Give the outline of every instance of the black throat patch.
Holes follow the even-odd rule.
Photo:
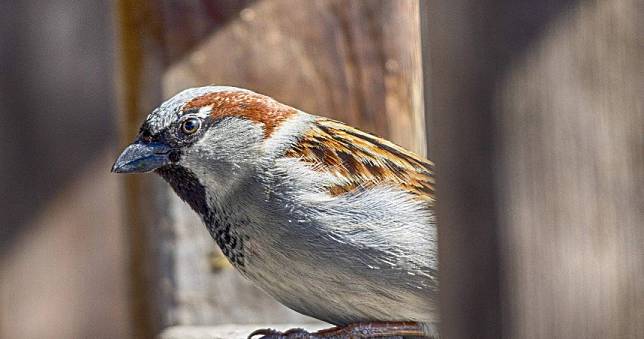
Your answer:
[[[223,252],[236,267],[243,271],[244,265],[244,243],[245,237],[238,235],[233,229],[230,216],[224,211],[215,210],[207,204],[206,192],[205,188],[191,171],[181,166],[175,165],[169,165],[155,170],[162,178],[168,182],[178,196],[184,201],[189,204],[191,208],[201,216],[211,235]]]
[[[192,172],[181,166],[175,165],[160,167],[156,171],[162,178],[168,182],[178,196],[184,201],[189,204],[192,209],[202,216],[209,214],[209,208],[207,204],[205,188]]]

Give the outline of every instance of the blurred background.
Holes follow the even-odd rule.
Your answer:
[[[443,334],[451,338],[644,338],[644,50],[641,0],[476,1],[472,0],[325,0],[297,1],[278,0],[48,1],[0,1],[0,212],[0,338],[149,338],[172,326],[232,324],[301,324],[319,327],[317,322],[280,306],[237,274],[225,260],[198,219],[155,176],[116,176],[108,172],[117,153],[135,134],[142,119],[164,99],[185,88],[213,83],[247,87],[309,112],[336,118],[380,135],[432,159],[437,164],[442,281]]]
[[[0,134],[0,209],[2,216],[0,223],[0,338],[55,338],[124,337],[128,334],[124,241],[120,208],[118,179],[109,174],[109,164],[118,144],[117,113],[114,78],[115,64],[113,21],[111,17],[112,5],[107,1],[1,1],[0,6]]]

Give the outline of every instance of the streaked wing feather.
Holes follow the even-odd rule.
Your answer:
[[[433,164],[428,160],[423,159],[397,145],[334,120],[319,117],[315,122],[310,130],[302,136],[298,143],[288,150],[285,156],[297,158],[310,164],[314,170],[328,172],[340,178],[341,184],[328,187],[329,193],[334,196],[370,187],[376,185],[389,185],[400,188],[413,194],[415,198],[434,203],[434,185]]]

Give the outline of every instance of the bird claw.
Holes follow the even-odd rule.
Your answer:
[[[281,332],[273,329],[267,328],[263,328],[255,330],[248,335],[247,339],[253,339],[253,337],[258,335],[262,335],[261,339],[272,336],[279,335],[281,334]]]
[[[344,326],[339,326],[310,333],[300,328],[295,328],[282,332],[269,328],[259,329],[251,333],[247,338],[250,339],[257,335],[262,335],[261,339],[343,339],[366,338],[399,339],[404,337],[435,338],[435,336],[424,332],[422,324],[411,322],[367,322],[365,323],[355,323]]]
[[[259,335],[263,335],[258,339],[314,339],[315,337],[311,336],[311,334],[305,330],[300,328],[296,328],[290,329],[284,332],[278,331],[274,329],[266,328],[261,329],[257,329],[248,335],[247,339],[252,339],[252,337]]]

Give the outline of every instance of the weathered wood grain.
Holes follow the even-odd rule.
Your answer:
[[[272,0],[256,2],[240,11],[236,18],[229,18],[224,25],[214,31],[181,60],[173,65],[166,76],[166,96],[181,88],[212,83],[249,87],[309,112],[337,118],[385,137],[390,137],[403,146],[421,152],[425,151],[425,141],[420,52],[418,5],[417,1],[336,1],[296,2]]]
[[[438,0],[427,2],[431,93],[431,138],[438,174],[438,218],[440,226],[444,335],[451,338],[644,338],[644,135],[643,88],[644,82],[643,27],[638,15],[644,9],[642,1],[552,1],[538,2]]]

